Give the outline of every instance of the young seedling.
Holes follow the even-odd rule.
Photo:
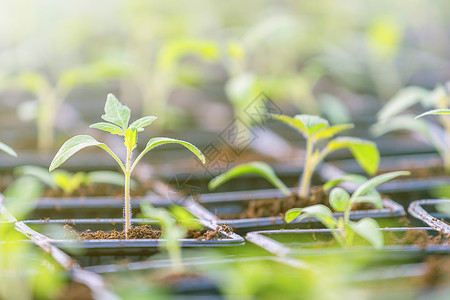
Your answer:
[[[286,123],[301,132],[307,140],[306,151],[305,166],[300,181],[300,187],[298,191],[298,196],[303,198],[308,195],[313,174],[318,165],[322,162],[327,155],[339,149],[346,148],[350,150],[357,161],[364,169],[367,173],[371,175],[375,174],[378,168],[380,156],[375,143],[369,141],[351,137],[339,137],[332,140],[321,150],[317,149],[317,142],[322,140],[331,138],[340,132],[349,128],[353,128],[354,124],[347,124],[330,126],[327,120],[317,116],[305,115],[296,115],[294,118],[282,115],[272,115],[273,118]],[[253,163],[240,165],[220,175],[212,180],[209,185],[210,189],[214,189],[225,182],[235,177],[247,174],[257,174],[263,176],[278,188],[286,195],[292,194],[276,175],[272,168],[264,163],[257,162]]]
[[[172,206],[170,212],[166,209],[153,207],[149,202],[141,202],[141,211],[143,216],[158,221],[161,227],[162,233],[163,231],[162,237],[165,241],[160,245],[168,251],[172,266],[172,271],[175,273],[182,273],[183,271],[181,251],[181,239],[185,237],[188,229],[194,229],[199,230],[204,227],[199,222],[195,220],[191,214],[183,208],[179,206]]]
[[[55,189],[63,190],[64,196],[70,196],[78,189],[82,186],[87,186],[98,183],[115,185],[120,186],[124,186],[124,175],[113,171],[95,171],[86,173],[82,172],[71,173],[64,170],[57,170],[50,173],[47,169],[36,166],[23,166],[14,171],[17,175],[24,176],[33,176],[49,187]],[[138,184],[133,180],[131,180],[131,189],[135,188]]]
[[[31,93],[36,99],[27,101],[18,106],[18,114],[23,119],[35,121],[37,128],[37,145],[39,150],[49,150],[54,146],[55,134],[54,130],[55,122],[58,111],[69,95],[76,87],[97,84],[122,76],[126,71],[123,66],[111,61],[96,61],[89,64],[70,68],[60,73],[57,82],[52,82],[49,78],[38,72],[24,72],[17,75],[8,80],[6,86],[13,86]]]
[[[450,106],[450,94],[448,90],[449,81],[445,86],[438,86],[433,90],[430,91],[420,87],[413,86],[402,89],[380,110],[377,116],[377,123],[371,127],[372,133],[376,136],[380,136],[398,130],[407,130],[418,134],[437,150],[443,160],[445,169],[450,172],[450,118],[443,115],[449,113],[448,107]],[[421,104],[425,108],[436,108],[416,117],[415,115],[407,112],[411,107],[417,104]],[[421,118],[428,115],[441,115],[439,119],[440,124]]]
[[[9,155],[16,157],[17,157],[17,154],[12,148],[5,144],[1,142],[0,143],[0,151],[2,151]]]
[[[80,135],[73,137],[64,143],[53,159],[49,168],[50,172],[57,168],[75,153],[84,148],[91,146],[97,146],[103,149],[115,159],[125,176],[124,190],[125,198],[124,214],[125,220],[124,229],[126,238],[128,238],[128,232],[131,227],[131,213],[130,190],[131,174],[138,163],[146,153],[158,146],[166,144],[175,143],[184,146],[198,157],[205,164],[205,158],[201,151],[193,145],[185,141],[162,137],[158,137],[150,139],[145,148],[132,163],[132,153],[137,145],[138,132],[143,131],[145,127],[150,125],[157,118],[153,116],[148,116],[138,119],[129,125],[130,115],[130,109],[120,103],[118,99],[112,94],[108,94],[105,106],[105,114],[101,116],[105,122],[95,123],[89,127],[94,128],[109,132],[115,135],[123,136],[127,152],[126,159],[124,163],[117,156],[106,144],[99,142],[89,135]]]
[[[330,194],[330,204],[335,211],[344,213],[344,216],[337,219],[333,216],[333,212],[326,206],[319,204],[304,208],[296,208],[288,210],[285,215],[285,219],[287,223],[291,222],[296,219],[301,220],[309,217],[313,217],[320,221],[324,226],[331,230],[331,233],[341,246],[346,247],[352,246],[355,234],[359,235],[370,243],[376,248],[380,248],[384,245],[382,233],[378,229],[379,226],[375,220],[370,218],[364,218],[356,222],[350,221],[350,215],[353,205],[357,203],[364,202],[373,203],[377,208],[382,208],[382,201],[380,197],[371,193],[375,187],[398,176],[410,175],[408,171],[399,171],[383,174],[375,177],[360,185],[351,196],[343,189],[339,187],[334,188]]]

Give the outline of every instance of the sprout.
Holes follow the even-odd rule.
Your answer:
[[[157,118],[153,116],[149,116],[143,117],[129,124],[131,110],[129,108],[121,104],[117,98],[112,94],[108,94],[105,106],[105,114],[101,116],[105,122],[96,123],[90,126],[91,127],[124,137],[124,144],[127,150],[126,162],[124,164],[113,151],[105,144],[100,142],[88,135],[78,135],[65,142],[55,156],[49,168],[50,172],[57,168],[75,153],[84,148],[91,146],[97,146],[103,149],[115,159],[125,176],[125,201],[124,212],[125,220],[124,229],[126,238],[128,238],[128,232],[131,228],[131,209],[130,192],[131,174],[138,163],[146,153],[158,146],[173,143],[180,144],[184,146],[193,153],[205,164],[205,157],[197,147],[185,141],[162,137],[158,137],[150,139],[145,148],[132,163],[131,159],[133,150],[137,145],[138,132],[143,131],[145,127],[150,125]]]

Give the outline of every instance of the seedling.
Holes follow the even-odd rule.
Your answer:
[[[407,130],[418,134],[424,138],[431,145],[436,148],[442,159],[446,170],[450,172],[450,118],[443,115],[449,113],[450,97],[447,87],[439,86],[430,91],[420,87],[412,86],[400,90],[379,112],[377,116],[378,122],[372,126],[372,131],[375,136],[380,136],[393,131],[402,130]],[[425,108],[436,108],[416,117],[415,115],[406,112],[416,104],[420,104]],[[427,115],[441,115],[439,119],[440,125],[428,120],[421,118]]]
[[[70,173],[70,172],[63,170],[57,170],[50,173],[47,169],[36,166],[24,166],[18,168],[16,173],[23,176],[32,176],[36,178],[46,185],[54,189],[61,189],[66,197],[71,195],[82,186],[87,186],[98,183],[108,184],[120,186],[124,186],[124,178],[123,174],[112,171],[95,171],[87,173],[83,172]],[[138,184],[133,180],[131,180],[131,189],[135,188]]]
[[[181,251],[181,239],[185,237],[188,229],[195,229],[199,230],[203,228],[201,224],[193,218],[193,216],[185,209],[179,206],[172,206],[170,212],[166,209],[153,207],[149,202],[141,202],[141,211],[144,216],[158,221],[161,227],[162,233],[163,231],[162,238],[166,241],[160,245],[168,251],[172,266],[172,271],[175,273],[182,273],[183,269],[181,261],[182,260]]]
[[[125,201],[124,212],[125,220],[124,229],[126,238],[128,238],[128,232],[131,227],[131,213],[130,190],[131,174],[138,163],[146,153],[158,146],[166,144],[175,143],[184,146],[198,157],[205,164],[205,158],[201,151],[193,145],[185,141],[163,137],[158,137],[150,139],[145,148],[137,157],[132,164],[131,162],[133,149],[135,149],[137,145],[138,132],[143,131],[145,127],[150,125],[157,118],[153,116],[147,116],[139,119],[129,124],[131,110],[126,106],[122,105],[116,97],[112,94],[108,94],[105,106],[105,114],[101,116],[105,122],[95,123],[89,127],[94,128],[109,132],[115,135],[123,136],[127,152],[125,163],[123,163],[118,157],[106,144],[99,142],[89,135],[78,135],[65,142],[55,156],[49,168],[50,172],[57,168],[75,153],[84,148],[91,146],[97,146],[103,149],[115,159],[125,176],[124,187],[125,185]]]
[[[409,175],[411,172],[403,171],[399,171],[383,174],[375,177],[360,185],[351,196],[343,189],[339,187],[334,188],[330,193],[329,201],[331,206],[335,211],[344,213],[344,217],[335,218],[330,208],[320,204],[304,208],[296,208],[288,210],[285,215],[285,219],[287,223],[291,222],[296,219],[299,221],[309,217],[313,217],[320,221],[324,226],[331,230],[331,233],[341,246],[346,247],[352,246],[355,234],[359,235],[370,243],[376,248],[381,248],[384,243],[382,234],[378,229],[378,224],[374,219],[368,218],[364,218],[356,222],[350,221],[350,215],[353,205],[357,203],[364,202],[373,203],[377,208],[382,208],[382,198],[371,193],[375,187],[398,176]]]
[[[97,61],[89,64],[70,68],[61,72],[57,81],[53,82],[45,76],[37,72],[24,72],[17,75],[8,82],[8,86],[12,85],[31,93],[36,99],[24,102],[18,108],[18,112],[20,117],[26,120],[32,120],[36,122],[37,130],[37,145],[39,150],[48,150],[52,148],[54,144],[55,134],[54,129],[55,121],[58,110],[65,101],[70,93],[77,87],[101,83],[107,80],[122,76],[125,72],[123,66],[119,65],[111,61]]]
[[[1,142],[0,143],[0,150],[12,156],[17,157],[17,154],[12,148],[5,144]]]
[[[298,197],[305,198],[308,194],[313,173],[317,167],[324,159],[329,154],[339,149],[346,148],[350,150],[357,161],[364,169],[367,173],[371,175],[375,174],[378,168],[380,156],[377,148],[374,142],[351,137],[339,137],[329,141],[327,145],[320,150],[316,149],[318,141],[331,138],[340,132],[349,128],[353,128],[354,124],[347,124],[330,126],[327,120],[317,116],[305,115],[298,115],[292,118],[284,115],[273,115],[273,118],[281,121],[293,127],[302,133],[307,141],[305,166],[300,181],[300,187],[298,191]],[[211,181],[209,185],[209,189],[214,189],[225,182],[240,175],[251,174],[257,174],[262,176],[268,180],[278,188],[286,195],[291,195],[290,191],[281,181],[270,166],[264,163],[257,162],[253,163],[240,165],[218,176]]]

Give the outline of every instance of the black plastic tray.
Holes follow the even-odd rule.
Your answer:
[[[422,221],[422,222],[444,234],[450,235],[450,225],[446,222],[443,221],[443,219],[448,221],[450,218],[450,216],[439,213],[434,209],[435,205],[444,203],[450,205],[450,199],[428,199],[426,200],[420,200],[412,202],[408,208],[408,212],[414,217]]]
[[[84,240],[80,241],[72,239],[64,239],[62,235],[62,227],[67,224],[71,226],[78,231],[82,232],[89,228],[92,231],[102,230],[106,231],[114,229],[118,230],[122,230],[123,219],[67,219],[65,220],[50,220],[46,221],[34,220],[29,220],[22,222],[32,229],[48,237],[52,244],[66,251],[79,261],[82,266],[98,264],[112,263],[127,259],[132,261],[145,259],[160,251],[159,247],[164,243],[164,239],[156,239],[152,240],[148,239],[110,240]],[[232,233],[227,233],[222,231],[222,234],[228,238],[209,241],[192,239],[182,239],[182,248],[207,247],[229,247],[243,245],[245,240],[236,234]],[[157,227],[154,221],[143,219],[133,219],[132,224],[152,224]],[[205,222],[206,227],[212,229],[216,229],[214,224]]]
[[[430,245],[425,248],[421,246],[411,245],[412,246],[396,245],[387,245],[378,250],[368,246],[359,246],[346,249],[340,247],[336,248],[332,248],[326,247],[328,241],[333,239],[329,229],[294,229],[290,230],[277,230],[249,232],[245,238],[249,241],[280,257],[294,257],[299,258],[329,256],[332,255],[344,255],[348,257],[369,257],[373,258],[377,256],[383,261],[390,260],[397,261],[419,259],[429,254],[440,253],[446,254],[450,253],[450,245]],[[380,230],[386,233],[401,234],[405,232],[409,229],[416,230],[425,230],[432,235],[436,235],[439,233],[430,227],[413,227],[409,228],[403,227],[401,228],[382,228]],[[324,243],[325,248],[314,248],[313,244]]]
[[[288,228],[298,228],[300,224],[305,225],[309,223],[319,223],[313,218],[308,218],[301,221],[294,220],[287,225],[282,216],[245,219],[221,219],[220,215],[239,212],[243,210],[245,206],[249,201],[261,199],[283,198],[284,196],[278,189],[272,189],[268,190],[261,190],[238,192],[221,193],[201,195],[198,202],[209,211],[209,215],[202,218],[218,223],[226,224],[231,227],[237,232],[241,234],[251,231],[267,229]],[[405,215],[405,211],[402,206],[389,199],[383,199],[384,208],[380,209],[353,211],[350,216],[354,221],[365,217],[380,218],[384,218],[388,220],[397,219]],[[335,217],[339,217],[343,213],[335,213]]]

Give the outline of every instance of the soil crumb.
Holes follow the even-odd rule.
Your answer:
[[[66,234],[69,238],[76,238],[80,240],[91,240],[114,239],[125,240],[125,234],[124,230],[120,231],[115,230],[109,231],[104,231],[100,230],[94,232],[88,229],[84,232],[79,233],[70,226],[66,224],[64,227]],[[203,229],[199,230],[195,229],[189,229],[186,234],[185,238],[210,241],[210,240],[227,239],[227,236],[221,232],[229,233],[233,230],[225,224],[224,225],[218,226],[214,230],[208,229]],[[161,238],[163,231],[159,229],[155,229],[150,225],[141,225],[130,228],[132,229],[128,233],[130,239],[157,239]]]
[[[71,281],[59,295],[57,298],[59,300],[94,300],[91,291],[86,285],[79,283]]]
[[[427,258],[425,262],[426,264],[426,273],[419,277],[419,284],[427,287],[446,286],[450,285],[450,257],[438,256],[439,255],[434,255]]]

